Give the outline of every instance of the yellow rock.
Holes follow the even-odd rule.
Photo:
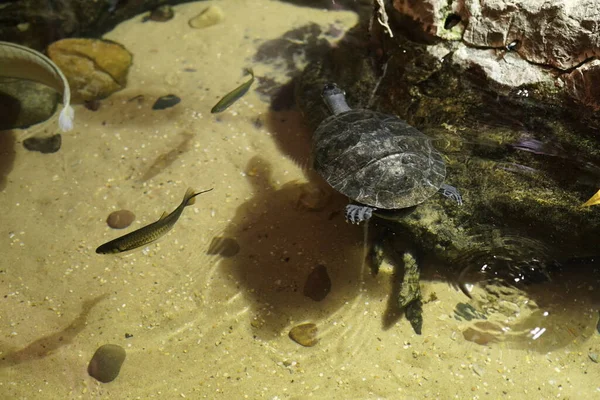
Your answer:
[[[78,102],[100,99],[104,98],[126,86],[128,72],[132,62],[132,54],[120,44],[110,41],[99,39],[65,39],[52,43],[48,48],[48,55],[58,66],[68,79],[71,89],[73,101]]]
[[[318,331],[316,324],[312,323],[306,323],[295,326],[291,329],[289,333],[289,337],[294,341],[299,344],[306,347],[311,347],[316,345],[320,341],[317,337]]]
[[[215,6],[211,6],[203,10],[199,15],[189,20],[189,25],[193,28],[200,29],[212,26],[217,24],[224,19],[224,13],[219,7]]]

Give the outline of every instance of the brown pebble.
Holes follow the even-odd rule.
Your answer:
[[[88,366],[88,374],[99,381],[105,383],[110,382],[117,378],[123,363],[126,357],[126,351],[120,346],[112,344],[108,344],[102,346],[96,350]]]
[[[111,213],[108,217],[106,221],[109,227],[116,229],[122,229],[127,227],[131,225],[131,224],[135,219],[135,214],[128,210],[119,210]]]
[[[305,323],[299,325],[292,328],[289,333],[289,337],[294,341],[299,344],[306,347],[310,347],[314,346],[318,343],[319,339],[317,337],[318,330],[316,325],[313,323]]]
[[[329,293],[331,289],[331,280],[328,274],[327,269],[324,265],[319,265],[309,274],[305,283],[303,292],[304,296],[308,297],[315,301],[321,301],[326,298]]]

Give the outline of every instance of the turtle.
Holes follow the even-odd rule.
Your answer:
[[[317,172],[330,186],[350,199],[351,203],[346,206],[345,215],[347,222],[359,223],[370,219],[374,213],[383,218],[399,210],[410,210],[438,192],[462,205],[462,197],[456,188],[445,183],[446,169],[443,157],[432,144],[432,139],[396,116],[366,109],[351,109],[346,101],[345,92],[334,83],[325,83],[322,93],[322,97],[332,115],[323,120],[315,131],[312,140],[313,167]]]

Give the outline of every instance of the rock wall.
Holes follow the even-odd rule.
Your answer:
[[[423,33],[437,40],[457,40],[456,48],[463,54],[452,57],[466,68],[476,67],[484,71],[491,81],[512,88],[525,84],[554,80],[557,87],[565,88],[567,93],[579,102],[600,109],[600,90],[595,90],[591,85],[600,74],[600,66],[595,60],[600,54],[600,1],[593,0],[423,0],[393,0],[389,11],[398,21],[401,17],[412,19]],[[496,68],[491,66],[516,56],[524,62],[516,62]],[[512,53],[508,58],[502,53]]]

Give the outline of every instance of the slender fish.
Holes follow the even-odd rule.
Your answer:
[[[251,75],[251,79],[244,83],[239,86],[227,94],[211,109],[211,113],[219,113],[225,110],[245,94],[246,94],[249,89],[254,81],[254,71],[250,68],[245,70],[246,73]]]
[[[29,80],[41,83],[50,87],[63,94],[63,108],[59,115],[59,126],[62,131],[70,131],[73,127],[74,111],[70,104],[70,89],[68,81],[57,65],[47,57],[33,49],[12,43],[0,41],[0,77],[17,78]]]
[[[161,217],[157,221],[125,235],[110,241],[100,246],[96,249],[96,253],[101,254],[117,253],[131,250],[143,246],[156,240],[171,230],[181,215],[185,207],[195,203],[195,197],[214,189],[210,189],[195,193],[192,188],[188,188],[180,205],[171,213],[164,212]]]

